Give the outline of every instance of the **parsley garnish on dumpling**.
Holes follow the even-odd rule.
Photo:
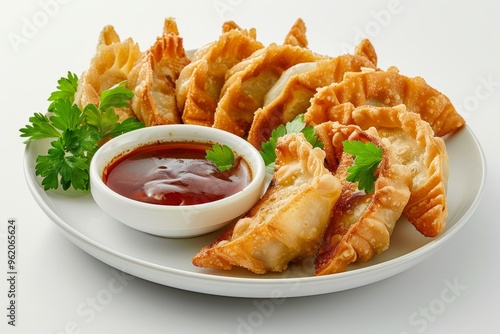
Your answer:
[[[282,124],[272,131],[271,138],[266,142],[262,144],[262,149],[260,152],[264,160],[267,170],[271,172],[274,171],[275,166],[276,154],[275,152],[278,139],[283,136],[290,133],[303,133],[307,141],[314,147],[322,147],[323,143],[319,141],[313,126],[306,126],[303,114],[299,114],[295,119],[289,122],[284,125]]]
[[[355,157],[353,165],[347,169],[349,176],[345,179],[350,182],[358,182],[358,189],[363,190],[367,193],[374,191],[374,184],[376,180],[375,172],[382,159],[383,150],[371,142],[362,143],[362,141],[354,140],[351,141],[347,140],[342,143],[344,148],[344,152],[354,155]]]
[[[342,144],[345,152],[355,156],[354,164],[347,170],[349,174],[346,180],[353,183],[358,182],[358,189],[363,190],[367,193],[374,191],[374,184],[376,180],[375,172],[379,164],[382,160],[382,149],[370,142],[365,143],[356,140],[350,141],[345,140]],[[303,133],[308,142],[314,147],[323,147],[323,143],[319,141],[313,126],[306,126],[304,119],[304,115],[300,114],[292,121],[278,127],[272,131],[271,138],[266,142],[262,144],[262,149],[260,152],[265,162],[268,171],[273,172],[275,167],[276,154],[275,152],[278,139],[283,136],[290,133]]]

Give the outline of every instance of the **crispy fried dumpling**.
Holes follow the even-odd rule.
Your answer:
[[[284,44],[292,45],[301,47],[305,48],[308,46],[308,42],[306,32],[306,26],[304,21],[300,18],[298,18],[295,22],[286,36],[284,42]]]
[[[400,105],[393,107],[377,107],[367,106],[355,107],[350,103],[345,103],[329,109],[328,120],[340,122],[344,124],[357,124],[363,129],[371,127],[376,127],[380,136],[389,139],[392,143],[396,155],[401,163],[409,167],[412,173],[412,189],[409,201],[403,212],[406,217],[422,235],[432,237],[438,235],[445,227],[447,215],[446,187],[448,176],[448,157],[443,139],[435,136],[432,129],[428,123],[421,119],[420,115],[408,111],[404,105]]]
[[[100,34],[98,43],[95,54],[91,61],[90,67],[81,75],[75,97],[75,103],[82,108],[88,104],[93,104],[98,105],[100,100],[100,94],[104,91],[123,81],[127,80],[130,72],[135,62],[140,58],[142,54],[138,45],[131,38],[121,41],[118,35],[113,27],[109,25],[104,27]],[[122,108],[115,108],[115,111],[121,120],[135,116],[130,106]]]
[[[271,135],[272,131],[281,124],[285,124],[293,119],[299,114],[305,113],[310,105],[310,100],[317,91],[317,89],[333,83],[342,81],[345,73],[348,72],[360,71],[364,68],[375,68],[376,66],[367,57],[360,55],[345,54],[331,59],[324,59],[313,62],[297,64],[284,72],[276,83],[269,91],[266,95],[263,107],[258,109],[255,113],[251,127],[248,134],[248,141],[253,144],[256,148],[260,149],[262,143],[267,141]]]
[[[182,70],[176,82],[177,89],[176,96],[179,110],[182,111],[182,119],[184,123],[211,126],[214,121],[214,115],[220,95],[221,89],[225,81],[227,71],[242,60],[248,57],[257,50],[262,48],[263,44],[257,41],[255,29],[247,30],[242,29],[234,24],[225,24],[223,27],[223,32],[219,39],[209,45],[204,47],[196,52],[191,63]]]
[[[182,69],[190,63],[183,46],[182,39],[179,35],[177,26],[175,22],[172,18],[166,18],[164,24],[164,31],[162,36],[158,37],[153,46],[145,52],[139,60],[135,64],[128,77],[129,80],[128,84],[129,88],[133,90],[135,96],[132,100],[132,109],[137,118],[147,126],[166,124],[176,124],[181,122],[180,113],[178,109],[175,94],[176,90],[175,83]]]
[[[420,114],[421,118],[430,124],[435,134],[440,137],[452,133],[465,125],[465,121],[459,114],[447,97],[435,89],[431,87],[420,77],[411,78],[400,74],[396,67],[392,67],[385,71],[369,69],[365,71],[348,73],[342,82],[337,84],[332,84],[318,91],[311,102],[311,106],[305,116],[306,122],[318,124],[324,119],[328,119],[325,115],[329,109],[342,103],[350,102],[356,106],[370,105],[375,106],[395,106],[403,103],[409,111]]]
[[[315,259],[315,275],[325,275],[345,271],[349,264],[355,262],[364,262],[386,250],[389,246],[392,232],[410,196],[411,176],[409,169],[400,163],[394,155],[390,141],[386,139],[381,139],[374,128],[364,131],[354,125],[341,125],[336,122],[327,122],[314,127],[319,138],[324,144],[328,168],[334,170],[334,175],[342,181],[342,191],[331,213],[330,219],[322,242]],[[383,158],[378,167],[376,173],[377,179],[374,186],[374,191],[367,193],[358,189],[357,184],[346,180],[348,174],[347,169],[353,165],[354,157],[344,152],[342,144],[344,140],[359,140],[365,142],[369,141],[382,149],[383,153]]]
[[[265,96],[268,92],[278,80],[283,72],[294,65],[301,63],[313,62],[324,57],[318,55],[306,48],[286,44],[280,45],[273,43],[265,48],[257,51],[248,58],[235,65],[227,74],[226,82],[222,88],[221,97],[215,113],[215,117],[213,127],[219,128],[235,134],[242,137],[246,135],[250,128],[253,121],[255,111],[263,106]]]
[[[193,257],[193,264],[202,267],[228,270],[235,266],[243,267],[255,273],[278,272],[285,270],[290,261],[313,255],[319,246],[329,218],[331,209],[340,194],[341,187],[340,181],[327,170],[324,165],[325,152],[319,148],[313,149],[302,134],[289,134],[279,139],[276,151],[277,156],[275,173],[270,186],[260,201],[230,229],[221,235],[212,245],[203,248]]]
[[[432,237],[437,236],[445,227],[447,215],[446,187],[448,176],[448,157],[443,139],[435,136],[429,124],[421,119],[419,115],[406,111],[404,104],[394,107],[359,107],[352,110],[352,116],[353,122],[363,128],[376,127],[381,136],[390,140],[395,148],[395,152],[401,163],[409,167],[412,172],[412,190],[410,199],[403,213],[419,232],[425,236]]]

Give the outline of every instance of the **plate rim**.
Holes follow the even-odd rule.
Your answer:
[[[302,277],[281,277],[261,278],[237,277],[198,272],[192,272],[145,261],[113,249],[89,237],[67,223],[52,210],[46,202],[42,195],[43,190],[35,181],[35,177],[31,172],[34,167],[29,165],[29,151],[31,143],[26,144],[23,162],[24,176],[29,189],[36,202],[42,210],[61,230],[66,237],[85,252],[106,264],[135,276],[163,285],[190,291],[221,296],[264,298],[272,296],[272,292],[286,284],[298,284],[319,285],[316,289],[312,288],[299,291],[283,291],[283,297],[295,297],[316,295],[336,292],[370,284],[388,278],[404,271],[425,260],[449,240],[471,217],[478,207],[484,193],[486,174],[486,162],[484,152],[479,141],[467,123],[464,128],[458,131],[465,131],[471,137],[479,155],[481,176],[478,191],[470,205],[464,213],[445,234],[440,235],[422,246],[410,252],[383,262],[333,275]],[[149,269],[169,276],[187,278],[191,281],[204,282],[210,281],[215,289],[207,289],[202,286],[191,285],[183,281],[168,284],[146,273],[136,272],[139,268]],[[345,285],[346,287],[332,287],[328,289],[317,288],[322,284],[335,280],[344,281],[355,278],[368,272],[378,272],[377,276],[372,279]],[[216,288],[220,285],[231,284],[246,286],[257,285],[251,289],[246,289],[235,291],[225,288]],[[120,268],[106,257],[110,255],[114,258],[133,266],[125,266]],[[95,254],[96,251],[104,254]]]

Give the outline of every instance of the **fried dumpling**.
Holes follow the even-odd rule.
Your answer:
[[[121,41],[118,35],[113,27],[109,25],[104,27],[100,34],[96,52],[91,61],[90,67],[81,75],[75,97],[75,103],[82,108],[88,104],[98,105],[100,100],[100,94],[104,91],[123,81],[127,80],[130,72],[136,61],[140,58],[142,54],[138,45],[131,38]],[[134,116],[133,109],[130,106],[122,108],[115,108],[115,111],[121,120]]]
[[[465,121],[459,114],[447,97],[427,84],[421,77],[410,78],[400,74],[396,67],[392,67],[385,71],[368,69],[364,71],[348,73],[341,83],[333,84],[323,88],[314,96],[310,107],[305,116],[307,122],[318,124],[329,117],[325,117],[329,109],[343,103],[349,102],[357,106],[369,105],[376,106],[395,106],[403,103],[409,111],[419,114],[421,118],[430,124],[436,136],[445,136],[465,126]]]
[[[447,215],[446,187],[448,178],[448,157],[443,139],[435,136],[429,124],[421,119],[419,115],[406,111],[404,104],[394,107],[375,107],[365,106],[352,109],[352,115],[353,123],[358,124],[361,128],[376,127],[381,136],[390,140],[395,148],[395,152],[400,162],[409,167],[412,173],[412,187],[411,196],[403,214],[416,228],[424,236],[433,237],[438,235],[445,227]]]
[[[319,246],[330,215],[330,211],[340,194],[341,187],[340,181],[327,170],[324,165],[325,152],[319,148],[312,148],[302,134],[289,134],[279,139],[276,151],[276,170],[268,190],[254,207],[230,229],[221,235],[212,245],[203,248],[193,257],[193,264],[202,267],[228,270],[235,266],[243,267],[255,273],[280,272],[286,269],[288,262],[313,255]]]
[[[235,24],[225,24],[223,27],[223,32],[218,40],[204,47],[196,52],[191,63],[182,70],[176,82],[176,96],[179,110],[182,111],[182,121],[187,124],[195,124],[209,126],[213,124],[216,107],[219,101],[220,93],[226,77],[228,70],[241,61],[249,56],[257,50],[263,48],[263,44],[256,40],[256,34],[255,29],[247,30],[241,29]]]
[[[283,72],[294,65],[301,63],[313,62],[325,57],[316,54],[307,48],[287,44],[281,45],[273,43],[265,48],[257,51],[249,57],[236,65],[227,73],[227,78],[222,90],[220,100],[215,113],[215,117],[213,127],[225,130],[242,137],[246,136],[251,126],[256,110],[263,106],[265,96],[268,92],[278,80]]]
[[[180,73],[184,67],[190,63],[190,60],[186,54],[182,39],[179,35],[177,26],[175,22],[172,18],[166,18],[164,24],[164,31],[162,36],[158,37],[153,46],[145,52],[139,60],[135,64],[128,77],[129,81],[128,84],[129,88],[133,90],[135,96],[132,100],[132,109],[137,118],[147,126],[166,124],[177,124],[181,122],[180,113],[178,109],[175,94],[176,90],[175,83]]]
[[[355,107],[350,103],[345,103],[329,109],[327,121],[336,121],[346,124],[357,124],[363,129],[371,127],[376,127],[380,136],[388,139],[392,142],[395,153],[401,163],[409,167],[412,173],[412,189],[409,201],[403,212],[406,217],[422,235],[430,237],[437,236],[445,227],[447,215],[446,187],[448,176],[448,157],[445,144],[443,139],[435,136],[430,125],[417,114],[408,111],[404,105],[400,105],[393,107],[377,107],[367,106]]]
[[[363,55],[352,54],[347,54],[329,59],[324,59],[313,62],[297,64],[284,72],[276,83],[269,91],[266,95],[263,107],[258,109],[255,113],[251,127],[248,134],[248,141],[253,144],[256,148],[260,149],[262,143],[267,141],[271,135],[272,131],[281,124],[285,124],[293,119],[299,114],[305,113],[310,105],[310,100],[317,91],[317,89],[333,83],[342,81],[345,73],[350,72],[360,71],[364,68],[376,68],[375,64]]]
[[[315,259],[315,275],[326,275],[345,271],[349,264],[355,262],[364,262],[386,250],[389,246],[392,232],[410,196],[411,176],[409,169],[398,161],[394,154],[390,141],[379,137],[375,128],[364,131],[354,125],[342,125],[336,122],[327,122],[314,127],[319,138],[324,144],[328,168],[334,171],[334,175],[342,181],[342,191],[332,211],[322,242]],[[382,159],[376,171],[377,178],[372,192],[368,193],[358,189],[357,183],[353,183],[347,180],[348,173],[347,169],[353,165],[354,159],[352,155],[344,152],[342,143],[346,140],[359,140],[363,142],[371,142],[382,149]]]

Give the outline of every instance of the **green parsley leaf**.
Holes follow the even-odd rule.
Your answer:
[[[65,145],[62,137],[51,143],[52,147],[48,151],[48,155],[37,157],[36,162],[35,171],[36,175],[43,177],[42,184],[45,190],[58,188],[58,181],[64,190],[67,190],[71,186],[78,190],[87,190],[89,177],[88,172],[89,165],[86,158],[72,155],[67,156],[65,153]]]
[[[98,130],[101,134],[103,138],[108,136],[109,133],[115,128],[117,123],[118,123],[119,117],[112,108],[107,109],[104,111],[97,107],[93,105],[88,105],[84,108],[85,120],[86,124],[92,126]]]
[[[260,153],[265,162],[266,168],[270,172],[274,171],[276,156],[276,152],[275,152],[278,139],[283,136],[290,133],[303,133],[307,141],[314,147],[323,147],[323,143],[319,141],[313,126],[306,126],[303,114],[299,114],[292,121],[278,127],[272,131],[271,136],[268,141],[262,144],[262,149]]]
[[[376,180],[375,172],[379,164],[382,160],[382,149],[370,142],[362,143],[364,142],[354,140],[354,141],[343,141],[344,152],[355,155],[354,165],[348,168],[347,171],[349,174],[346,181],[353,182],[358,182],[358,189],[363,190],[367,193],[374,191],[374,184]]]
[[[216,145],[212,145],[212,150],[206,150],[206,159],[214,163],[220,171],[228,170],[232,168],[234,164],[235,158],[234,154],[232,150],[229,146],[225,145],[220,145],[214,144]]]
[[[47,138],[54,138],[59,136],[59,132],[50,122],[48,118],[44,115],[40,113],[35,113],[32,117],[28,118],[31,125],[28,125],[24,128],[20,129],[21,137],[29,137],[24,143],[28,143],[30,141],[42,139]]]
[[[113,129],[107,133],[107,137],[111,137],[112,138],[125,133],[128,132],[144,127],[144,124],[138,121],[134,118],[128,118],[121,122],[122,123],[117,123]]]
[[[287,133],[300,133],[306,126],[305,122],[304,121],[304,116],[303,114],[299,114],[299,115],[292,120],[292,121],[285,124],[286,132]]]
[[[75,74],[68,71],[67,78],[63,77],[58,80],[57,90],[51,93],[50,98],[49,96],[48,101],[52,101],[54,102],[59,99],[68,99],[72,103],[74,100],[74,96],[77,90],[78,78]],[[53,102],[48,109],[50,111],[52,110]]]
[[[36,158],[35,173],[43,178],[42,183],[44,190],[57,189],[60,183],[64,191],[72,187],[78,190],[89,190],[89,170],[90,162],[101,143],[112,137],[143,127],[142,123],[133,118],[120,122],[113,108],[121,108],[127,106],[134,94],[126,88],[126,82],[122,82],[111,88],[102,92],[99,106],[89,104],[81,110],[74,102],[74,95],[77,89],[78,77],[68,71],[68,77],[59,79],[57,90],[51,94],[48,100],[53,102],[48,106],[49,117],[37,112],[28,119],[30,123],[20,130],[21,136],[28,138],[25,143],[36,140],[47,138],[54,138],[46,155],[41,155]]]
[[[270,139],[266,142],[261,144],[262,149],[260,153],[266,165],[269,169],[273,170],[275,165],[276,155],[275,151],[278,139],[286,134],[286,129],[285,125],[281,125],[272,131]]]
[[[126,87],[127,82],[124,81],[106,90],[101,93],[99,109],[103,112],[107,112],[111,108],[122,108],[128,106],[130,100],[134,97],[134,93]]]
[[[69,99],[66,98],[62,99],[58,99],[53,102],[52,107],[53,116],[49,117],[50,121],[54,127],[62,131],[68,130],[72,130],[78,128],[82,123],[84,118],[82,112],[77,105],[73,104]]]

